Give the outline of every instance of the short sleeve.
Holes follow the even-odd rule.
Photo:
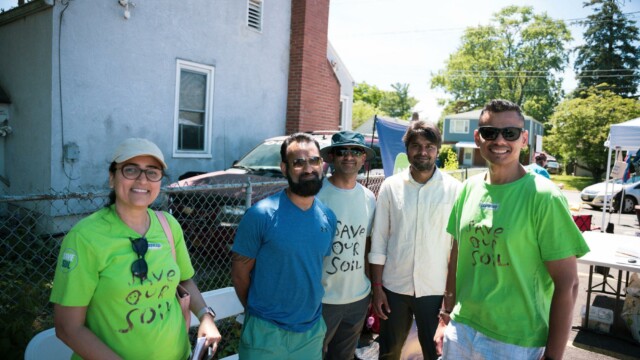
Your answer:
[[[82,233],[71,230],[64,239],[62,243],[56,265],[53,287],[50,299],[51,302],[66,306],[88,306],[93,296],[99,280],[99,273],[100,261],[84,237]]]
[[[244,256],[251,258],[256,258],[260,248],[261,247],[262,235],[264,233],[262,223],[264,220],[264,215],[259,210],[259,206],[254,206],[249,208],[241,220],[238,226],[234,240],[232,251]]]

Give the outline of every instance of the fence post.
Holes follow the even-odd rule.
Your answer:
[[[249,178],[247,184],[246,197],[246,201],[245,199],[246,205],[246,210],[250,208],[252,203],[252,186],[251,181]]]

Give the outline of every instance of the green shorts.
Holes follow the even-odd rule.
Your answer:
[[[243,325],[238,354],[240,359],[246,360],[259,359],[259,360],[268,359],[280,360],[285,359],[316,359],[321,360],[323,353],[322,349],[326,330],[326,326],[324,321],[321,317],[312,328],[305,332],[299,333],[282,329],[271,323],[246,313]]]

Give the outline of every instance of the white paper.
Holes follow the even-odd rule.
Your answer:
[[[193,350],[191,359],[194,360],[198,360],[202,358],[204,358],[204,354],[206,353],[205,343],[206,341],[206,337],[198,337],[197,340]]]

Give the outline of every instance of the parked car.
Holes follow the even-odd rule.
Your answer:
[[[546,166],[546,170],[547,170],[549,174],[558,174],[562,173],[562,168],[560,164],[557,161],[553,160],[548,160]]]
[[[640,181],[640,175],[631,178],[625,183],[620,179],[611,180],[608,185],[607,193],[605,197],[605,182],[598,183],[584,188],[581,192],[580,195],[582,202],[595,209],[600,209],[604,206],[605,202],[609,203],[611,201],[612,195],[621,192],[622,188],[624,184],[632,184]]]
[[[237,227],[248,206],[288,186],[280,169],[280,146],[287,136],[280,136],[266,139],[246,154],[229,169],[201,174],[185,178],[168,187],[181,191],[172,192],[169,199],[170,211],[182,225],[190,251],[196,254],[204,252],[208,255],[220,256],[228,253]],[[364,168],[371,169],[373,174],[381,172],[382,165],[378,143],[378,139],[374,137],[372,147],[376,152],[376,156],[373,160],[366,162]],[[321,148],[330,145],[332,132],[314,132],[310,134],[318,141]],[[368,180],[364,170],[358,180],[365,185]],[[331,172],[329,165],[325,164],[324,173]],[[365,138],[367,144],[371,144],[371,136]],[[246,188],[251,183],[250,193]]]
[[[624,194],[624,201],[621,201],[623,194],[623,190],[614,195],[612,203],[612,207],[616,212],[620,211],[620,206],[622,203],[622,213],[635,213],[635,206],[640,204],[640,182],[636,182],[623,186]]]

